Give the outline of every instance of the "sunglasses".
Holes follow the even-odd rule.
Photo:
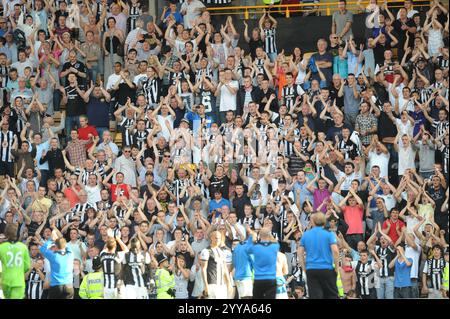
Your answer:
[[[122,152],[127,153],[131,153],[131,150],[125,150]]]
[[[170,155],[166,154],[164,154],[164,157],[170,157]]]

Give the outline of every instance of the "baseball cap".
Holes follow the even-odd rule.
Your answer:
[[[186,124],[189,124],[189,121],[187,119],[183,118],[180,120],[180,124],[182,122],[188,123]]]

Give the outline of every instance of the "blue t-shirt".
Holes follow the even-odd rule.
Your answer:
[[[171,13],[170,8],[166,13],[164,17],[165,20],[169,15],[173,15],[173,17],[174,17],[177,24],[183,23],[183,17],[180,12],[176,11],[177,12],[172,12]]]
[[[218,202],[215,200],[214,199],[210,200],[209,207],[209,212],[213,211],[214,210],[218,210],[216,209],[220,208],[225,205],[231,208],[231,204],[230,201],[224,198],[223,198]]]
[[[253,255],[254,261],[253,265],[254,267],[254,280],[276,280],[276,267],[277,255],[280,247],[279,243],[267,242],[252,243],[252,236],[249,236],[249,243],[246,250],[248,255]]]
[[[315,227],[310,230],[306,231],[301,239],[300,244],[305,249],[306,253],[306,270],[315,269],[325,269],[334,270],[333,262],[334,264],[332,252],[330,245],[337,244],[337,240],[335,234],[326,230],[321,227]]]
[[[232,261],[235,269],[235,274],[234,279],[239,280],[252,279],[253,261],[253,255],[247,253],[247,246],[251,244],[248,240],[247,242],[238,244],[233,251],[232,257]]]
[[[48,239],[40,249],[41,252],[44,256],[50,263],[51,270],[50,277],[50,286],[67,285],[73,284],[73,269],[74,255],[70,249],[67,246],[64,253],[59,251],[55,252],[49,249],[51,245],[52,247],[53,241]]]
[[[412,265],[408,267],[405,261],[404,261],[400,263],[397,258],[395,262],[394,284],[394,287],[397,288],[409,287],[412,286],[411,277],[411,269]],[[407,258],[410,263],[412,264],[413,262],[412,258]]]

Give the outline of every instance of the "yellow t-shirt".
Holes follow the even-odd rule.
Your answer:
[[[32,209],[34,211],[42,211],[46,214],[49,210],[52,204],[52,202],[50,199],[43,197],[45,198],[39,199],[37,199],[37,200],[33,202]]]

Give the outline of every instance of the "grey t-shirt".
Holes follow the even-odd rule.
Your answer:
[[[366,76],[370,76],[369,69],[369,67],[373,75],[374,73],[375,75],[375,59],[373,49],[367,49],[363,51],[364,61],[365,67],[364,72]]]
[[[54,113],[53,98],[53,90],[50,86],[45,89],[37,88],[36,91],[37,92],[39,101],[43,104],[47,106],[46,110],[46,114],[51,115],[55,114]]]
[[[352,88],[345,84],[344,89],[344,110],[345,114],[351,114],[353,115],[358,114],[359,110],[360,103],[360,99],[359,98],[355,98],[354,95],[353,88]],[[356,84],[356,88],[358,92],[360,91],[360,87]]]
[[[416,144],[416,146],[419,150],[419,165],[420,167],[419,171],[422,172],[433,172],[434,170],[435,158],[435,148],[434,144],[430,141],[428,141],[428,144],[424,144],[420,139]]]
[[[346,23],[349,22],[353,23],[353,13],[347,10],[344,14],[342,14],[338,11],[333,13],[332,20],[336,25],[336,32],[338,36],[344,29]],[[352,28],[350,28],[348,32],[344,35],[343,40],[348,40],[353,33],[352,32]]]

